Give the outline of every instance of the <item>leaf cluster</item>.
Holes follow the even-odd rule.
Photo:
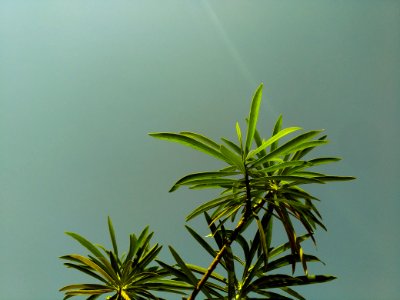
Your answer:
[[[131,300],[160,299],[153,292],[158,291],[181,293],[182,289],[189,288],[186,284],[166,279],[167,273],[153,262],[162,248],[159,244],[151,245],[150,243],[153,233],[149,233],[148,226],[137,236],[131,233],[129,241],[129,248],[127,253],[119,256],[115,234],[111,219],[108,217],[108,225],[110,237],[112,244],[112,249],[110,250],[100,245],[95,245],[79,234],[69,232],[65,233],[70,236],[78,242],[91,253],[87,256],[73,254],[62,256],[61,259],[66,260],[64,265],[84,273],[99,281],[101,284],[74,284],[63,287],[60,291],[65,293],[64,300],[74,296],[88,296],[87,300],[93,300],[104,294],[114,293],[107,299],[112,300]]]
[[[192,290],[187,299],[192,300],[201,292],[208,299],[306,299],[294,290],[293,286],[325,282],[336,278],[329,275],[309,275],[308,263],[320,261],[317,257],[305,253],[301,243],[310,238],[316,244],[314,233],[318,228],[326,229],[316,205],[318,199],[305,189],[304,185],[352,180],[354,177],[325,174],[313,170],[315,166],[340,161],[337,157],[310,157],[310,153],[316,148],[329,143],[322,130],[305,131],[299,127],[282,128],[282,115],[278,118],[269,138],[262,139],[257,127],[262,95],[263,85],[259,85],[252,99],[245,136],[237,121],[236,126],[237,142],[222,137],[220,143],[201,134],[187,131],[177,133],[169,132],[149,133],[153,137],[184,145],[204,153],[224,163],[225,167],[219,170],[192,173],[181,178],[170,188],[171,193],[185,186],[191,189],[217,189],[221,192],[217,197],[206,201],[194,209],[187,217],[187,222],[203,214],[210,232],[211,243],[187,225],[188,232],[212,258],[211,264],[206,268],[186,262],[171,245],[169,249],[175,262],[171,264],[158,260],[157,255],[162,248],[157,244],[150,247],[151,234],[147,228],[138,236],[130,235],[130,247],[127,255],[119,257],[113,227],[109,218],[109,231],[113,249],[99,248],[75,233],[67,233],[91,252],[90,256],[68,255],[61,258],[70,261],[64,264],[98,279],[102,284],[80,284],[67,286],[62,289],[67,298],[77,295],[89,295],[88,300],[96,299],[100,294],[115,293],[110,299],[158,299],[152,291],[160,291],[185,294],[185,291]],[[282,225],[288,241],[275,247],[272,238],[274,224]],[[294,276],[297,264],[301,265],[304,275]],[[291,274],[282,273],[281,268],[291,266]],[[245,238],[255,229],[252,239]],[[219,265],[224,274],[216,272]],[[299,227],[303,231],[298,235]]]

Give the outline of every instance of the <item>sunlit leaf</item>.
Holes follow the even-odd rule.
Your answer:
[[[252,101],[249,115],[248,120],[248,126],[245,145],[245,150],[246,154],[248,153],[251,146],[256,128],[259,112],[262,96],[262,94],[263,84],[260,84],[255,93]]]
[[[235,166],[244,173],[245,173],[245,169],[244,164],[241,157],[238,155],[232,152],[227,148],[225,146],[221,145],[220,150],[221,154],[223,155],[225,160],[229,162],[230,164]]]
[[[204,143],[192,138],[185,135],[173,133],[165,132],[161,132],[159,133],[150,133],[149,135],[156,138],[165,140],[182,144],[186,146],[188,146],[205,153],[221,160],[225,160],[224,155],[223,157],[219,151]]]
[[[321,130],[313,130],[315,131],[310,131],[302,134],[290,140],[281,146],[277,148],[263,157],[258,159],[251,164],[251,168],[252,167],[258,166],[269,160],[278,156],[283,155],[290,151],[296,147],[298,147],[306,141],[310,139],[321,132]]]
[[[246,159],[247,160],[253,157],[260,152],[265,149],[269,146],[283,137],[293,132],[302,129],[299,127],[289,127],[291,128],[286,128],[280,131],[276,134],[267,140],[262,142],[261,146],[260,146],[254,150],[250,151],[247,156]]]

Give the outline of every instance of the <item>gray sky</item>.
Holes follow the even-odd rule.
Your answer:
[[[207,266],[209,259],[191,239],[183,227],[185,217],[194,207],[215,194],[209,192],[180,190],[169,195],[168,188],[186,173],[216,169],[219,165],[201,153],[150,138],[147,132],[191,130],[216,138],[233,136],[236,120],[244,126],[252,94],[261,81],[265,84],[259,128],[267,138],[275,119],[282,112],[285,126],[300,126],[306,129],[325,129],[331,142],[319,153],[343,157],[343,161],[327,169],[338,174],[358,176],[357,182],[335,183],[312,189],[322,201],[319,205],[329,232],[318,232],[318,249],[314,252],[327,266],[311,266],[311,271],[334,274],[340,278],[332,283],[301,288],[307,299],[393,300],[398,298],[399,213],[398,171],[399,167],[400,37],[400,1],[300,1],[132,1],[2,1],[0,5],[0,287],[2,298],[10,300],[31,299],[51,300],[62,298],[58,288],[82,279],[74,271],[65,269],[57,257],[72,252],[85,252],[62,232],[75,231],[94,241],[108,245],[106,218],[111,215],[121,244],[127,245],[127,234],[140,231],[148,223],[155,232],[154,240],[165,245],[161,258],[173,262],[165,246],[172,244],[187,260]],[[191,223],[207,233],[200,218]]]

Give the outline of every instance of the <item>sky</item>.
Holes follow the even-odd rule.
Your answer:
[[[321,155],[343,157],[342,161],[326,169],[340,175],[357,176],[356,181],[319,186],[311,189],[322,201],[318,205],[329,231],[317,233],[318,248],[311,250],[327,264],[309,267],[316,273],[334,274],[338,279],[329,283],[301,288],[301,292],[309,299],[395,300],[399,298],[398,283],[400,279],[399,201],[398,180],[399,160],[400,52],[400,1],[199,1],[189,0],[153,1],[125,1],[61,0],[22,1],[0,0],[0,287],[2,298],[10,300],[31,299],[49,300],[62,299],[59,287],[86,279],[63,266],[59,256],[75,252],[85,254],[85,250],[66,235],[65,231],[78,232],[94,242],[109,245],[107,233],[107,216],[112,217],[120,244],[127,246],[128,233],[139,233],[147,224],[155,234],[153,240],[165,246],[159,257],[173,263],[166,246],[173,245],[187,261],[207,266],[211,261],[184,229],[186,215],[198,205],[214,196],[213,192],[180,190],[174,193],[167,192],[176,180],[189,173],[217,169],[219,165],[202,153],[152,138],[147,133],[158,131],[195,131],[214,138],[234,136],[236,120],[244,126],[252,95],[259,83],[265,84],[258,128],[267,138],[277,117],[282,113],[284,126],[300,126],[306,129],[325,129],[331,143],[320,150]],[[189,224],[208,234],[200,217]]]

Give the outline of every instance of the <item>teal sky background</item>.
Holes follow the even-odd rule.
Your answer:
[[[337,275],[339,279],[330,283],[301,288],[307,299],[399,300],[400,265],[399,212],[399,185],[400,23],[400,1],[394,1],[142,1],[58,1],[0,1],[0,298],[9,300],[32,299],[48,300],[63,299],[58,288],[83,279],[79,274],[64,268],[58,257],[72,252],[85,253],[64,231],[78,232],[95,242],[108,244],[106,221],[108,214],[112,217],[120,243],[126,246],[128,233],[139,232],[148,223],[155,232],[154,240],[165,245],[160,258],[172,262],[166,246],[172,244],[187,260],[207,266],[211,260],[192,240],[184,228],[184,218],[195,206],[214,195],[210,192],[181,190],[171,194],[167,191],[177,179],[188,173],[215,169],[219,166],[205,155],[180,146],[152,139],[147,133],[157,131],[195,131],[214,138],[235,136],[234,123],[239,120],[244,128],[252,94],[261,81],[265,84],[259,127],[265,136],[269,135],[276,117],[282,112],[285,126],[300,126],[306,129],[325,129],[331,143],[318,153],[339,156],[344,160],[326,170],[339,174],[357,176],[357,181],[331,184],[311,189],[323,200],[319,205],[329,231],[317,233],[318,247],[314,252],[327,266],[311,265],[311,271]],[[207,234],[200,218],[190,225]]]

